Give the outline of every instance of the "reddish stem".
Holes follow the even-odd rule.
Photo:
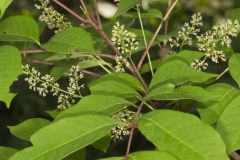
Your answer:
[[[135,117],[133,121],[133,123],[131,127],[131,131],[128,142],[127,149],[124,159],[124,160],[128,160],[129,155],[131,148],[132,141],[133,137],[133,134],[136,128],[137,128],[137,124],[139,116],[141,112],[143,105],[143,101],[138,107],[138,109],[135,115]]]

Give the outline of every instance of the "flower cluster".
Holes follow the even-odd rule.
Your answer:
[[[52,95],[58,95],[59,92],[58,87],[59,89],[59,84],[54,82],[54,78],[47,74],[43,76],[42,76],[40,72],[38,71],[33,67],[31,68],[28,64],[24,66],[23,67],[23,71],[28,77],[25,78],[25,81],[28,82],[29,86],[29,90],[30,89],[34,91],[38,91],[39,95],[43,96],[44,97],[50,92],[54,94]]]
[[[230,48],[231,46],[231,42],[232,42],[231,38],[236,37],[239,35],[240,31],[240,24],[237,19],[234,21],[229,19],[224,23],[215,26],[210,30],[203,34],[199,35],[200,29],[198,29],[198,27],[203,25],[202,21],[202,17],[200,13],[192,15],[192,19],[189,23],[185,23],[184,27],[178,32],[178,36],[175,38],[170,38],[169,40],[171,48],[176,47],[180,48],[180,52],[181,51],[183,46],[186,45],[192,46],[195,37],[197,42],[196,44],[198,50],[205,53],[205,57],[202,59],[197,59],[193,62],[191,64],[192,67],[198,71],[207,69],[208,65],[209,64],[205,61],[209,58],[212,62],[217,63],[219,63],[219,61],[226,61],[227,59],[225,54],[225,52],[218,48],[225,47]]]
[[[124,67],[128,67],[129,65],[127,58],[131,57],[131,54],[135,51],[137,51],[139,43],[138,42],[136,39],[136,34],[125,29],[125,26],[120,24],[119,22],[115,22],[117,23],[113,26],[112,33],[112,37],[111,39],[113,43],[119,51],[121,54],[116,57],[116,61],[117,65],[116,64],[115,69],[117,73],[126,71],[125,70]]]
[[[193,15],[191,20],[190,22],[186,22],[179,32],[176,38],[170,38],[169,40],[171,48],[172,47],[180,47],[180,48],[185,45],[189,45],[191,46],[193,42],[192,36],[197,36],[197,35],[200,31],[199,27],[203,25],[202,20],[201,12]]]
[[[44,75],[43,75],[33,67],[31,67],[27,64],[28,65],[23,66],[23,72],[28,76],[24,79],[29,85],[29,89],[34,90],[32,91],[37,91],[41,96],[46,97],[48,93],[52,93],[53,96],[57,96],[58,98],[58,108],[61,109],[65,109],[69,107],[74,103],[75,103],[75,99],[81,97],[80,89],[84,87],[84,85],[83,84],[79,85],[79,80],[83,78],[84,77],[83,73],[79,72],[79,67],[77,66],[73,66],[70,70],[69,75],[68,73],[69,79],[69,86],[68,86],[66,91],[60,88],[59,84],[55,82],[54,78],[48,74]]]
[[[198,71],[205,70],[207,69],[208,65],[209,64],[205,62],[205,60],[196,59],[195,61],[191,63],[192,68],[193,68]]]
[[[112,138],[114,142],[121,141],[125,138],[123,137],[130,135],[131,131],[130,133],[130,125],[119,125],[115,127],[111,130],[111,138]],[[114,115],[113,114],[113,118],[120,120],[125,123],[129,123],[133,118],[133,113],[132,113],[126,108],[122,110]]]
[[[79,85],[79,81],[84,78],[84,74],[81,72],[78,71],[80,70],[79,66],[72,66],[68,74],[69,78],[69,83],[66,92],[61,92],[63,93],[59,94],[58,101],[58,108],[61,109],[65,109],[71,107],[71,105],[75,103],[76,101],[74,100],[82,96],[80,91],[83,87],[84,89],[84,84]]]
[[[125,67],[128,67],[129,65],[129,61],[128,63],[127,59],[122,56],[116,56],[116,66],[114,68],[116,73],[120,73],[125,72]]]
[[[237,20],[233,21],[231,20],[227,20],[225,23],[215,26],[210,30],[205,33],[200,35],[201,36],[197,36],[197,44],[198,50],[206,53],[206,57],[210,58],[212,62],[219,63],[219,60],[224,61],[226,61],[226,57],[224,52],[220,50],[217,49],[219,46],[220,45],[224,47],[230,48],[231,46],[231,38],[233,37],[237,37],[240,32],[240,25],[238,21]]]
[[[35,5],[37,9],[41,10],[42,12],[40,16],[39,15],[39,20],[47,24],[48,28],[54,30],[55,32],[56,33],[64,29],[69,28],[71,27],[71,23],[67,21],[65,16],[58,12],[51,6],[49,6],[49,0],[37,0],[41,3]]]
[[[120,23],[119,22],[115,22],[117,23],[113,26],[112,33],[112,37],[111,39],[113,43],[121,53],[122,54],[126,57],[132,56],[131,55],[132,53],[138,49],[138,45],[139,45],[136,39],[136,34],[127,30],[126,30],[124,25],[120,25]]]

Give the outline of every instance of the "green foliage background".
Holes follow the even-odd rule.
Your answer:
[[[56,105],[56,98],[49,96],[45,98],[40,97],[37,93],[30,91],[22,76],[19,76],[17,81],[11,86],[11,91],[17,93],[13,100],[9,106],[9,110],[5,103],[0,102],[0,146],[6,146],[18,149],[22,149],[32,144],[25,140],[29,140],[28,133],[21,139],[16,137],[12,134],[7,126],[14,126],[28,119],[35,118],[42,118],[46,119],[46,122],[35,122],[37,123],[42,124],[48,123],[53,120],[51,110],[55,109]],[[228,17],[231,9],[240,7],[240,0],[186,0],[175,10],[170,20],[169,31],[173,33],[180,28],[185,21],[188,21],[190,16],[198,11],[203,12],[204,20],[204,30],[207,30],[220,19]],[[4,18],[14,15],[25,15],[33,17],[37,19],[39,13],[34,6],[34,1],[26,0],[22,0],[20,1],[14,1],[10,6],[4,16]],[[115,143],[111,143],[110,147],[105,154],[102,152],[91,146],[87,147],[87,158],[88,160],[100,158],[103,156],[119,156],[125,154],[125,150],[127,143],[127,139],[126,141]],[[141,134],[137,134],[134,138],[132,151],[147,150],[153,150],[154,148],[153,144],[148,141]],[[146,29],[153,32],[159,23],[159,18],[151,18],[143,21]],[[40,42],[46,42],[54,33],[48,29],[44,28],[44,24],[39,23],[39,26],[42,26],[42,34],[40,38]],[[31,49],[30,43],[10,42],[0,42],[0,45],[15,45],[21,50]],[[211,65],[211,66],[208,72],[215,73],[219,73],[226,68],[226,64],[222,64],[218,65]],[[231,77],[227,74],[217,82],[225,82],[237,87],[239,84],[235,83]],[[70,7],[77,10],[79,5],[78,1],[70,0],[61,1]],[[52,68],[48,66],[39,64],[33,64],[43,73],[49,73]],[[165,5],[159,0],[153,0],[152,8],[156,7],[157,9],[165,10]],[[45,59],[51,56],[49,53],[43,54],[29,55],[29,58],[36,59]],[[106,25],[105,30],[109,32],[112,25],[116,19],[107,20],[103,20],[104,24]],[[233,44],[234,52],[236,53],[240,53],[240,46],[238,43],[240,39],[236,39]],[[120,21],[124,24],[132,23],[132,19],[125,17],[121,17]],[[66,82],[66,78],[60,78],[58,74],[54,75],[59,78],[62,85]],[[209,117],[205,118],[206,123],[212,123],[216,119],[208,119]],[[91,91],[100,90],[99,86],[96,84]],[[159,49],[155,46],[151,51],[158,53]],[[149,75],[149,72],[143,76],[150,82]],[[96,37],[93,37],[93,40],[100,39],[97,34],[92,34]],[[92,80],[95,78],[88,76],[85,81]],[[144,129],[144,123],[140,122],[139,127]],[[206,132],[206,137],[210,135],[214,136],[210,129],[208,135]],[[67,14],[66,12],[57,7],[56,8],[62,13]],[[102,42],[96,42],[95,49],[99,46]],[[92,67],[92,71],[99,71],[97,67]],[[192,117],[188,116],[186,121],[191,121]],[[74,19],[68,15],[69,19],[74,23]],[[84,94],[88,94],[90,90],[84,90]],[[188,103],[183,108],[188,111]],[[133,59],[137,59],[139,55],[135,54]],[[17,59],[17,57],[10,57],[13,61]],[[4,93],[0,92],[0,97],[4,97]],[[149,97],[153,98],[158,96],[153,94]],[[232,62],[233,68],[238,64]],[[154,139],[154,136],[149,136],[148,139]],[[86,2],[92,7],[91,1]],[[198,89],[194,88],[194,92],[198,92]],[[197,99],[196,100],[201,102],[204,99]],[[204,113],[204,109],[199,109],[200,111]],[[220,131],[222,126],[217,126]],[[75,64],[71,60],[70,64]],[[147,122],[147,118],[142,120]],[[71,125],[69,128],[63,128],[66,129],[71,129]],[[201,95],[201,91],[199,91],[199,95]],[[199,125],[197,121],[195,125]],[[90,32],[94,32],[91,29]],[[109,51],[106,48],[105,51]],[[6,68],[9,70],[12,68]],[[232,105],[234,109],[234,104],[232,104]],[[143,132],[148,132],[147,130]]]

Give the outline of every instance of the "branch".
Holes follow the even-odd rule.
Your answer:
[[[236,152],[234,152],[230,154],[231,159],[234,160],[240,160],[240,155]]]
[[[140,69],[147,54],[153,43],[161,29],[163,24],[168,18],[170,14],[176,5],[179,1],[180,0],[175,0],[169,9],[161,22],[158,27],[150,41],[141,58],[137,66],[138,70]]]
[[[128,142],[127,149],[124,159],[124,160],[128,160],[129,155],[131,147],[132,140],[133,138],[133,134],[136,128],[137,128],[137,124],[139,116],[141,112],[141,110],[143,106],[144,103],[142,101],[141,103],[138,107],[138,109],[135,115],[135,117],[133,121],[133,123],[131,127],[131,131]]]
[[[82,69],[79,70],[82,72],[93,76],[100,77],[103,75],[97,73],[86,70]]]
[[[85,0],[80,0],[81,5],[82,3],[83,8],[87,15],[87,17],[90,23],[96,23],[97,22],[95,18],[92,14],[87,6],[84,1]]]
[[[80,15],[75,12],[62,3],[57,0],[51,0],[61,7],[67,11],[72,15],[77,18],[80,22],[84,23],[88,23],[89,22]]]
[[[102,25],[100,16],[99,11],[97,5],[97,0],[93,0],[95,10],[97,19],[98,26],[100,30],[101,29],[102,31]]]

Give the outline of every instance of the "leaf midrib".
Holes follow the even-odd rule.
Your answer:
[[[111,125],[116,124],[118,123],[109,123],[100,127],[94,128],[93,130],[89,130],[91,131],[84,133],[86,134],[81,134],[81,135],[66,142],[56,146],[57,147],[53,147],[53,148],[41,153],[42,154],[40,154],[36,156],[31,159],[32,160],[36,159],[36,158],[41,156],[46,153],[51,152],[51,151],[61,147],[74,141],[82,137],[86,136],[86,135],[91,133],[92,132],[96,131],[102,128],[104,128]],[[34,147],[38,147],[37,144],[36,146],[32,146]],[[63,158],[65,157],[61,157],[59,160]],[[80,147],[79,149],[81,149]]]

